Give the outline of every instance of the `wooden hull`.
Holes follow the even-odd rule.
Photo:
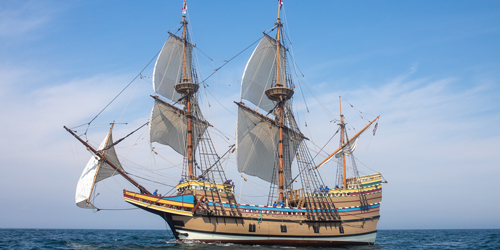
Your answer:
[[[344,190],[344,194],[338,195],[334,193],[322,194],[327,195],[334,204],[340,219],[336,218],[326,219],[320,216],[310,216],[305,208],[295,207],[276,207],[257,205],[231,203],[231,194],[222,197],[219,203],[212,196],[207,200],[201,197],[208,192],[192,189],[192,195],[165,197],[159,197],[144,195],[124,190],[124,197],[126,201],[145,210],[159,215],[168,223],[178,240],[187,241],[212,242],[263,245],[314,246],[373,245],[376,239],[377,225],[380,217],[379,210],[382,196],[381,185],[373,185],[363,192],[369,205],[361,206],[358,189]]]

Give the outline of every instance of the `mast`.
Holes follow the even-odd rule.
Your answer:
[[[68,128],[64,126],[65,129],[87,147],[87,149],[94,153],[95,155],[99,156],[100,159],[104,161],[108,164],[127,180],[132,184],[138,188],[143,194],[147,194],[151,195],[151,193],[138,183],[135,181],[130,177],[123,171],[106,158],[102,152],[95,149],[72,131]]]
[[[344,145],[345,141],[344,139],[345,137],[345,128],[344,117],[342,113],[341,102],[341,96],[339,96],[340,117],[340,123],[337,125],[340,125],[341,129],[341,145]],[[343,187],[346,188],[347,188],[346,175],[346,165],[345,154],[342,154],[343,172]]]
[[[186,108],[187,130],[187,150],[188,174],[188,179],[195,179],[194,168],[193,135],[192,114],[191,99],[192,95],[198,91],[199,85],[192,82],[192,79],[188,77],[187,67],[187,63],[192,63],[186,60],[186,49],[188,41],[187,30],[186,12],[186,3],[184,0],[183,5],[183,20],[180,22],[183,26],[183,32],[182,36],[183,40],[183,76],[180,83],[179,83],[174,86],[176,91],[181,94],[185,97]]]
[[[280,201],[284,201],[284,177],[283,173],[284,169],[283,142],[284,136],[283,138],[284,118],[284,102],[291,98],[293,94],[293,90],[285,86],[280,80],[280,75],[279,71],[280,67],[280,53],[281,47],[280,36],[282,24],[279,15],[280,10],[281,6],[279,5],[277,22],[275,24],[277,25],[276,48],[276,81],[273,87],[270,88],[265,91],[266,96],[271,100],[278,102],[277,107],[278,114],[277,115],[279,123],[279,132],[278,155],[278,195]],[[283,79],[285,83],[286,83],[286,79]]]
[[[191,108],[191,104],[190,95],[188,94],[186,98],[187,117],[187,143],[188,143],[187,147],[188,159],[189,179],[194,179],[193,160],[193,151],[192,153],[193,145],[192,137]],[[184,76],[182,82],[190,82],[187,76],[186,65],[186,48],[187,38],[186,27],[187,23],[186,19],[185,12],[183,12],[183,19],[181,23],[183,24],[183,41],[184,39],[183,48],[183,68]]]
[[[316,169],[327,163],[329,161],[330,161],[333,156],[334,156],[345,147],[354,140],[369,127],[378,119],[379,119],[380,116],[378,116],[373,120],[350,139],[342,145],[336,150],[327,157],[313,169]]]
[[[283,125],[284,127],[283,120],[283,107],[282,102],[278,105],[279,119],[279,148],[278,155],[279,161],[278,176],[279,180],[278,184],[279,190],[279,197],[280,201],[283,201],[284,184],[283,177],[284,162],[283,161]],[[280,45],[281,47],[280,38],[280,33],[282,24],[279,17],[280,9],[280,5],[278,9],[277,26],[278,26],[277,31],[277,35],[276,39],[277,49],[276,56],[277,54],[276,67],[276,72],[277,78],[275,86],[280,87],[284,86],[280,81],[279,75],[280,57]]]
[[[183,70],[184,76],[183,80],[186,79],[187,79],[186,58],[186,48],[187,40],[186,27],[188,23],[186,20],[186,17],[184,9],[183,8],[183,13],[182,17],[183,19],[181,22],[181,23],[183,27],[182,38],[183,36]]]
[[[280,5],[278,9],[278,13],[277,22],[275,23],[277,26],[277,31],[276,42],[277,46],[276,57],[276,73],[277,75],[276,86],[283,86],[283,85],[280,81],[279,67],[280,63],[280,49],[281,45],[280,40],[280,34],[282,25],[280,17],[279,16],[281,7]]]

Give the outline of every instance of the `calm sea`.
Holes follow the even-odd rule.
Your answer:
[[[248,246],[229,244],[178,243],[173,238],[170,231],[164,230],[79,230],[57,229],[0,229],[0,249],[175,249],[252,249],[261,248],[266,249],[287,248],[291,247],[263,246]],[[362,246],[339,248],[342,249],[500,249],[500,229],[494,230],[379,230],[375,246]]]

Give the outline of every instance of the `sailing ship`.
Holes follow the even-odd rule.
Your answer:
[[[268,245],[318,246],[355,245],[374,244],[377,231],[376,227],[380,217],[379,210],[382,197],[382,177],[380,173],[359,177],[353,156],[359,136],[379,118],[377,117],[350,139],[347,135],[342,112],[339,125],[342,132],[339,147],[319,164],[315,164],[306,143],[309,139],[301,132],[293,114],[291,100],[294,94],[294,83],[290,75],[288,50],[285,44],[279,7],[274,37],[265,33],[249,59],[242,77],[241,100],[235,103],[238,107],[236,141],[237,168],[241,172],[261,179],[270,184],[267,205],[241,204],[237,202],[234,187],[225,174],[208,130],[212,125],[203,117],[197,95],[199,84],[193,61],[193,49],[186,19],[186,6],[184,1],[181,36],[170,33],[157,59],[153,73],[154,103],[149,122],[149,142],[168,146],[183,157],[183,171],[173,196],[163,196],[151,192],[131,178],[120,163],[114,147],[118,142],[112,140],[112,126],[103,142],[96,149],[69,128],[64,128],[83,143],[93,155],[86,166],[77,184],[76,203],[78,207],[96,209],[92,198],[95,194],[95,184],[113,175],[121,175],[136,187],[138,191],[123,190],[124,200],[137,207],[160,216],[165,220],[177,240],[191,241]],[[317,169],[333,159],[338,162],[337,187],[329,189]],[[346,171],[348,159],[352,162],[353,176],[348,177]],[[252,108],[242,101],[249,102],[259,108]],[[232,148],[225,154],[236,150]],[[267,113],[262,115],[259,109]]]

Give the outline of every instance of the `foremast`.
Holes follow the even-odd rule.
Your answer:
[[[183,170],[181,182],[202,179],[206,180],[210,175],[210,182],[225,182],[226,178],[214,146],[207,129],[210,125],[205,119],[198,104],[197,95],[199,85],[193,58],[195,45],[190,42],[190,32],[188,26],[186,1],[183,1],[181,29],[182,34],[177,35],[169,32],[169,36],[162,49],[157,59],[153,74],[153,86],[155,93],[153,97],[155,101],[151,115],[149,130],[150,143],[156,142],[170,147],[183,157]],[[170,103],[162,99],[169,99]]]
[[[183,77],[180,83],[175,85],[175,89],[179,94],[183,95],[183,99],[185,100],[186,109],[187,131],[187,151],[188,175],[188,179],[192,180],[196,179],[193,166],[194,162],[193,139],[192,112],[192,104],[191,100],[198,89],[200,85],[193,83],[192,78],[189,78],[187,72],[187,63],[192,63],[186,60],[186,48],[188,43],[187,36],[187,26],[188,22],[186,20],[185,10],[186,6],[184,4],[183,10],[183,14],[181,23],[183,27],[182,37],[183,41]]]

